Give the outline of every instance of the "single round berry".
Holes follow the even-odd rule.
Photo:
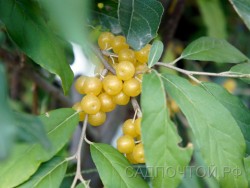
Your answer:
[[[102,84],[101,80],[95,77],[90,77],[86,78],[86,79],[84,83],[84,90],[86,94],[90,94],[97,95],[101,92],[102,88]]]
[[[116,104],[121,105],[127,105],[130,99],[130,97],[126,95],[122,90],[121,92],[114,96],[113,99]]]
[[[170,106],[171,110],[173,113],[177,113],[180,112],[180,109],[176,102],[173,100],[170,101]]]
[[[106,50],[110,48],[111,47],[111,43],[114,38],[114,35],[112,33],[108,32],[104,32],[99,36],[98,40],[98,44],[101,50]]]
[[[124,82],[123,87],[123,92],[127,95],[133,97],[138,96],[141,92],[141,82],[140,82],[136,79],[134,78],[132,78]]]
[[[114,98],[106,93],[101,93],[98,97],[101,103],[101,111],[104,112],[109,112],[115,109],[116,105],[116,104],[113,99]]]
[[[136,131],[137,135],[141,135],[141,119],[143,118],[139,117],[141,118],[137,118],[134,123],[135,129],[135,133]]]
[[[132,63],[128,61],[122,61],[120,62],[119,62],[116,68],[116,73],[118,78],[122,80],[128,80],[132,78],[134,76],[135,72],[135,68],[133,64],[134,63]]]
[[[137,60],[138,61],[143,64],[146,64],[144,63],[148,62],[149,53],[151,48],[151,46],[152,45],[148,44],[140,50],[139,51],[135,51],[135,55]]]
[[[119,62],[124,61],[129,61],[133,63],[137,62],[136,61],[135,54],[133,50],[129,49],[122,49],[118,54],[118,60]]]
[[[133,154],[133,153],[130,153],[126,154],[126,157],[128,161],[132,164],[137,164],[137,161],[134,159]]]
[[[88,78],[85,76],[80,76],[80,77],[76,79],[75,84],[75,88],[77,92],[81,94],[85,94],[84,87],[85,80]]]
[[[88,123],[92,125],[93,126],[99,126],[103,124],[106,120],[106,113],[101,111],[100,111],[95,114],[89,115],[88,118]]]
[[[126,42],[126,38],[123,36],[116,36],[113,40],[111,44],[112,48],[114,53],[118,54],[120,51],[120,50],[125,49],[129,49],[129,46]]]
[[[123,123],[122,130],[124,135],[128,135],[134,138],[138,135],[136,132],[134,124],[133,119],[129,119],[127,120]]]
[[[84,96],[81,102],[81,106],[84,112],[88,114],[95,114],[100,111],[101,105],[100,101],[97,96],[96,96],[92,94],[88,94]]]
[[[132,153],[135,146],[134,139],[130,136],[128,135],[124,135],[120,137],[117,141],[117,148],[119,152],[124,153]]]
[[[143,146],[142,143],[140,143],[136,145],[135,146],[133,150],[133,154],[132,152],[134,160],[138,163],[145,163],[144,152]]]
[[[103,80],[103,88],[107,94],[112,95],[117,95],[122,89],[123,84],[121,80],[116,77],[118,76],[111,75],[107,75]]]
[[[78,112],[79,112],[79,121],[83,121],[85,118],[85,114],[83,110],[82,109],[81,104],[82,103],[78,102],[76,103],[71,107]]]

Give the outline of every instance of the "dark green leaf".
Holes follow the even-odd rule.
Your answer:
[[[56,157],[41,165],[35,174],[27,181],[18,187],[19,188],[29,188],[33,187],[40,188],[55,188],[59,187],[63,179],[66,172],[68,162],[66,160],[59,157]]]
[[[236,11],[242,19],[248,28],[249,30],[250,28],[250,1],[248,0],[229,0],[233,6]]]
[[[233,117],[236,121],[241,130],[246,142],[246,154],[250,156],[250,124],[249,126],[250,118],[250,113],[249,109],[245,106],[239,98],[231,94],[225,89],[216,84],[212,83],[203,83],[204,88],[216,98],[223,106],[227,108]]]
[[[148,67],[151,68],[153,65],[154,67],[154,64],[158,62],[162,55],[164,47],[162,42],[157,40],[155,40],[152,45],[150,50],[148,63]]]
[[[163,8],[160,2],[155,0],[120,0],[118,8],[118,18],[123,32],[127,39],[129,45],[136,50],[140,49],[148,43],[155,37],[156,37],[159,26],[163,12]]]
[[[90,147],[91,151],[91,155],[99,173],[102,181],[105,187],[124,188],[130,188],[143,187],[147,188],[148,186],[147,184],[133,168],[129,163],[125,157],[114,148],[110,145],[97,143],[93,143]]]
[[[199,149],[204,160],[208,167],[216,168],[215,172],[211,172],[219,182],[221,187],[247,187],[247,183],[245,171],[243,165],[243,159],[245,155],[245,151],[246,147],[244,138],[235,120],[229,111],[210,94],[203,89],[197,86],[194,86],[184,79],[177,76],[165,74],[163,78],[165,82],[165,86],[167,91],[170,95],[177,103],[186,117],[192,129],[198,149]],[[241,174],[236,177],[233,171],[238,170]],[[226,170],[231,172],[226,174]]]
[[[30,1],[10,0],[6,1],[4,0],[0,0],[0,19],[4,22],[8,32],[10,36],[13,40],[19,47],[23,51],[32,59],[37,63],[52,73],[59,75],[62,81],[62,85],[65,93],[67,93],[72,83],[73,79],[73,74],[67,61],[65,53],[65,49],[63,48],[58,40],[55,35],[51,32],[43,19],[41,14],[35,1]]]
[[[248,158],[244,158],[244,164],[247,176],[249,186],[250,184],[250,157],[246,157]]]
[[[226,41],[227,40],[213,38],[211,37],[202,37],[194,41],[185,48],[181,55],[183,59],[193,60],[208,61],[213,61],[219,63],[239,63],[244,62],[248,60],[248,58],[237,49]]]
[[[171,122],[166,104],[166,98],[165,93],[164,86],[161,79],[158,74],[153,70],[152,73],[144,76],[143,79],[143,86],[141,98],[142,111],[143,115],[142,122],[142,139],[144,147],[145,157],[147,166],[152,169],[151,172],[157,172],[157,176],[151,173],[153,187],[176,187],[180,184],[183,174],[177,169],[185,169],[191,159],[192,152],[192,148],[182,148],[177,145],[181,142],[181,140],[173,123]],[[167,169],[172,169],[167,173],[166,174]],[[171,176],[174,172],[175,176]],[[158,169],[161,168],[162,170]]]
[[[117,34],[121,33],[121,29],[118,19],[114,17],[110,16],[109,15],[94,11],[93,14],[94,17],[98,20],[99,24],[103,26],[103,28],[110,29],[111,32],[115,34]]]
[[[46,150],[39,144],[27,145],[29,144],[18,144],[15,146],[12,154],[7,160],[0,162],[0,187],[12,187],[20,184],[28,179],[37,170],[41,163],[46,161],[51,158],[67,144],[74,131],[79,119],[78,114],[74,110],[70,109],[61,109],[46,113],[40,117],[41,121],[44,123],[46,132],[48,136],[52,146],[50,150]]]
[[[10,151],[15,138],[14,137],[16,133],[17,130],[16,129],[14,126],[14,117],[7,103],[7,86],[5,72],[4,68],[0,63],[0,105],[1,103],[0,110],[0,160],[1,160],[7,157]]]
[[[206,24],[207,30],[207,35],[211,37],[221,38],[225,39],[227,35],[226,21],[224,13],[221,5],[219,0],[197,0],[198,6],[199,4],[199,9],[201,13],[205,26]]]
[[[233,66],[230,70],[230,72],[242,74],[248,74],[249,76],[249,78],[242,78],[240,79],[249,84],[250,84],[250,63],[248,62],[249,63],[244,63],[237,65]]]
[[[23,141],[30,142],[30,143],[39,142],[46,148],[50,147],[50,143],[46,134],[43,124],[39,118],[37,117],[26,114],[20,113],[15,113],[15,126],[17,126],[18,130],[18,138]]]

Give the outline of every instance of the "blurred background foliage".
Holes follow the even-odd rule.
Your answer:
[[[1,103],[0,110],[0,124],[10,124],[8,130],[0,128],[0,141],[4,139],[5,130],[12,136],[17,135],[15,141],[30,141],[23,139],[27,137],[27,131],[14,130],[10,125],[15,113],[39,115],[53,109],[64,107],[71,107],[73,103],[81,99],[72,86],[67,96],[64,96],[60,80],[53,74],[41,67],[49,67],[49,70],[55,70],[41,58],[37,60],[32,57],[34,53],[20,36],[15,34],[16,30],[27,27],[27,31],[31,25],[20,25],[20,28],[10,25],[14,23],[3,24],[6,20],[1,12],[0,17],[0,99]],[[42,31],[46,30],[47,36],[43,36],[45,41],[49,37],[58,44],[60,50],[57,60],[65,63],[74,64],[74,54],[72,43],[78,44],[87,58],[87,62],[95,64],[97,68],[101,66],[96,55],[91,49],[91,43],[96,44],[97,38],[102,31],[110,31],[119,35],[121,31],[117,17],[117,10],[118,2],[114,0],[100,0],[88,1],[78,0],[74,1],[66,0],[62,3],[58,0],[51,1],[47,0],[16,0],[18,5],[27,8],[28,16],[23,18],[37,24]],[[162,0],[161,2],[165,10],[157,38],[163,41],[165,49],[161,61],[170,62],[179,56],[185,46],[194,40],[202,36],[209,36],[225,39],[235,46],[247,56],[250,57],[250,38],[249,31],[231,5],[228,0]],[[132,116],[133,112],[130,107],[121,107],[110,113],[107,122],[104,126],[96,128],[88,127],[88,136],[94,141],[110,143],[117,130],[119,124],[126,118]],[[230,92],[240,97],[249,108],[250,103],[249,99],[250,91],[248,85],[239,80],[223,78],[214,78],[202,76],[198,78],[203,81],[212,81],[220,84],[227,88]],[[204,62],[196,62],[181,60],[177,66],[189,70],[213,72],[222,72],[230,69],[231,64],[219,64]],[[83,168],[87,170],[83,174],[87,179],[92,178],[92,187],[101,187],[96,170],[88,170],[94,168],[88,151],[88,146],[85,144]],[[189,187],[192,183],[193,187],[213,186],[213,180],[199,177],[185,179],[179,187]],[[74,177],[70,174],[75,167],[73,163],[69,165],[67,178],[66,176],[62,187],[68,187]],[[178,107],[173,104],[171,109],[175,123],[180,124]],[[76,131],[71,143],[64,151],[72,152],[79,136]],[[180,126],[179,132],[187,142],[187,133],[184,126]],[[43,45],[38,36],[33,36],[34,45]],[[70,84],[73,79],[73,74],[69,69],[68,73],[72,74],[72,78],[65,77],[64,81]],[[22,118],[27,124],[35,116]],[[198,152],[194,165],[200,164]],[[46,138],[40,140],[46,147]],[[39,135],[34,135],[36,141],[39,140]],[[165,73],[169,69],[160,68]],[[64,69],[62,62],[57,63]],[[4,144],[0,143],[0,147],[2,150]],[[39,15],[39,21],[34,19]],[[39,46],[42,51],[44,46]],[[47,57],[54,56],[50,53]],[[42,63],[34,63],[35,60]],[[18,120],[20,116],[13,118]],[[6,29],[6,24],[10,29]]]

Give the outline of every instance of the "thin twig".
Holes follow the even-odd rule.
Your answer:
[[[138,103],[136,99],[137,98],[131,98],[131,102],[135,112],[137,111],[137,116],[138,118],[142,117],[142,112]]]
[[[86,187],[88,186],[82,176],[81,169],[81,151],[83,142],[86,135],[86,132],[88,117],[87,113],[85,116],[85,120],[84,120],[81,134],[80,139],[76,153],[73,157],[69,158],[71,159],[75,159],[73,158],[77,159],[77,167],[75,176],[73,182],[71,186],[71,188],[74,188],[76,186],[77,180],[80,180],[85,186]]]
[[[94,47],[92,48],[95,53],[101,61],[105,68],[107,69],[115,75],[116,73],[115,69],[110,65],[102,55],[102,52],[98,49]]]
[[[167,67],[167,68],[175,70],[184,74],[188,76],[198,75],[213,76],[218,77],[222,77],[239,78],[250,78],[250,74],[243,74],[231,72],[212,73],[210,72],[201,72],[185,70],[174,66],[170,64],[166,63],[159,62],[155,64],[155,65]]]

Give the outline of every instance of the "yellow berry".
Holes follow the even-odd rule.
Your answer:
[[[101,92],[102,88],[102,84],[101,80],[95,77],[90,77],[86,78],[86,79],[84,83],[84,90],[86,94],[90,94],[97,95]]]
[[[88,78],[85,76],[80,76],[80,77],[76,79],[75,84],[75,88],[77,92],[81,94],[85,94],[84,87],[85,80]]]
[[[108,32],[104,32],[99,36],[98,40],[98,44],[101,50],[106,50],[110,48],[111,47],[111,43],[114,38],[114,35],[112,33]]]
[[[136,59],[141,63],[144,64],[148,62],[148,58],[151,47],[151,46],[152,45],[148,44],[140,50],[135,52]]]
[[[124,82],[123,87],[123,92],[127,95],[133,97],[138,96],[141,92],[141,82],[140,82],[136,79],[134,78],[132,78]]]
[[[145,163],[144,152],[143,146],[142,143],[140,143],[136,145],[135,146],[133,150],[133,157],[137,163]]]
[[[114,53],[118,54],[122,49],[129,49],[129,46],[126,42],[126,38],[123,36],[116,36],[113,40],[111,44],[112,48]]]
[[[109,112],[115,109],[116,105],[116,104],[113,99],[114,98],[106,93],[101,93],[98,97],[101,103],[101,111],[104,112]]]
[[[121,92],[114,96],[113,99],[116,104],[121,105],[127,105],[130,99],[130,97],[126,95],[122,90]]]
[[[142,118],[141,117],[136,119],[134,124],[135,128],[135,133],[136,131],[137,135],[141,135],[141,120]]]
[[[134,124],[133,119],[129,119],[125,121],[122,127],[123,133],[124,135],[128,135],[134,138],[138,135],[136,132]]]
[[[231,93],[233,93],[235,90],[237,86],[237,84],[234,79],[228,79],[223,83],[223,87],[229,91]]]
[[[134,76],[135,72],[135,68],[133,64],[134,63],[132,63],[128,61],[121,61],[121,63],[120,61],[116,67],[116,73],[118,78],[122,80],[128,80],[132,78]]]
[[[118,76],[111,75],[107,75],[103,80],[103,88],[107,94],[112,95],[116,95],[121,92],[123,84],[121,80],[116,77]]]
[[[118,60],[119,62],[124,61],[129,61],[133,63],[137,62],[136,61],[135,54],[133,50],[129,49],[122,49],[118,54]]]
[[[117,148],[119,152],[124,153],[132,153],[135,146],[134,139],[130,136],[128,135],[124,135],[120,137],[117,141]]]
[[[89,115],[88,118],[88,123],[92,125],[93,126],[99,126],[103,124],[106,120],[106,113],[101,111],[100,111],[95,114]]]
[[[95,114],[100,111],[101,105],[100,100],[96,96],[92,94],[87,94],[89,95],[85,95],[81,101],[81,107],[85,113],[90,114]]]

